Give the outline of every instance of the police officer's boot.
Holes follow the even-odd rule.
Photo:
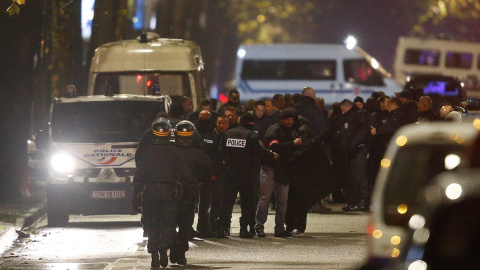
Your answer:
[[[239,237],[242,238],[252,238],[255,236],[251,233],[250,233],[247,227],[248,227],[248,223],[245,217],[243,217],[243,216],[239,218],[240,224],[240,228]]]
[[[216,232],[215,233],[217,238],[224,238],[226,237],[225,230],[222,226],[219,226]]]
[[[168,266],[168,260],[167,249],[163,248],[162,247],[159,251],[160,257],[159,262],[160,266],[162,266],[164,268]],[[152,257],[152,265],[153,263],[153,255]]]
[[[187,265],[187,260],[185,256],[185,251],[179,251],[177,254],[177,264],[182,265]]]
[[[254,235],[250,233],[248,229],[247,230],[247,226],[242,226],[240,229],[239,237],[242,238],[254,238]]]
[[[157,251],[152,251],[151,254],[152,259],[151,263],[151,267],[159,267],[160,265],[160,261],[159,252]]]

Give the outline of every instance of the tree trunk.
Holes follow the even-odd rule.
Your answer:
[[[92,36],[91,36],[87,59],[87,68],[89,68],[95,49],[102,45],[102,44],[119,40],[123,38],[129,26],[128,24],[127,11],[127,0],[97,0],[94,9],[94,16],[92,24]]]
[[[3,37],[0,47],[0,93],[3,103],[0,107],[0,159],[0,201],[9,202],[21,196],[19,186],[22,181],[26,181],[28,176],[27,136],[30,125],[30,111],[34,87],[33,78],[34,58],[40,43],[40,31],[42,16],[41,11],[42,1],[31,1],[22,7],[20,15],[8,16],[5,12],[0,17],[0,36]],[[0,5],[0,10],[5,10],[11,2],[3,1]]]

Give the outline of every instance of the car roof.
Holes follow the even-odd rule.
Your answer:
[[[90,102],[111,101],[160,101],[162,102],[166,100],[170,99],[170,97],[161,95],[162,96],[144,95],[120,94],[113,95],[97,95],[87,96],[65,97],[56,98],[56,102],[66,103],[81,102]]]
[[[407,84],[420,81],[437,81],[435,80],[448,81],[456,82],[460,83],[461,81],[458,77],[446,75],[434,74],[422,74],[418,75],[415,75],[410,77],[410,79],[407,83]]]
[[[471,143],[479,132],[479,128],[476,127],[477,124],[480,128],[480,122],[476,121],[473,123],[460,123],[445,121],[434,121],[430,122],[423,122],[419,124],[412,124],[403,126],[396,131],[389,145],[399,144],[399,140],[406,140],[405,144],[435,144],[444,143],[450,141],[454,141],[459,144],[464,143]]]

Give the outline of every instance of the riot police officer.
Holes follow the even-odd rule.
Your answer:
[[[169,145],[171,126],[169,120],[162,118],[158,118],[152,122],[151,129],[151,144],[143,144],[141,153],[136,158],[136,164],[137,168],[133,182],[134,194],[133,204],[135,208],[139,207],[140,201],[144,217],[148,225],[148,240],[147,249],[152,258],[151,267],[166,267],[168,264],[167,250],[171,247],[175,231],[176,196],[177,196],[179,182],[185,182],[187,178],[185,174],[186,170],[183,154],[176,148],[172,145]],[[140,199],[143,192],[143,200]]]
[[[188,181],[182,183],[182,196],[179,198],[177,208],[178,206],[177,219],[178,233],[175,238],[173,244],[170,254],[170,262],[182,265],[186,265],[187,261],[185,257],[185,253],[189,248],[188,241],[191,236],[191,229],[194,221],[196,201],[199,185],[212,175],[212,161],[199,149],[192,146],[192,141],[196,138],[195,133],[195,126],[190,121],[184,120],[176,124],[175,137],[175,144],[177,151],[181,152],[186,164],[188,176]]]

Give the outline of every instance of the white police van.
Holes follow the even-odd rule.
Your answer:
[[[104,44],[97,48],[91,62],[87,95],[102,95],[109,91],[115,94],[126,94],[149,95],[155,94],[168,95],[175,101],[184,96],[190,97],[195,108],[203,98],[207,97],[204,74],[204,64],[202,59],[200,47],[197,43],[188,40],[161,38],[155,33],[149,32],[131,40],[123,40]]]
[[[48,132],[40,133],[36,145],[47,150],[49,174],[47,181],[47,214],[49,226],[62,226],[68,224],[69,214],[84,214],[88,215],[103,214],[135,214],[131,204],[132,198],[132,182],[135,171],[135,152],[142,134],[148,129],[158,113],[168,111],[171,100],[169,96],[152,96],[120,94],[116,95],[102,95],[75,97],[64,97],[54,99],[51,108]]]
[[[242,102],[252,99],[270,98],[275,94],[300,93],[304,87],[309,86],[313,88],[318,96],[324,98],[327,105],[346,99],[352,100],[357,96],[361,96],[366,100],[373,92],[382,91],[389,96],[393,96],[395,92],[401,92],[401,85],[391,79],[391,75],[382,68],[377,61],[356,45],[349,49],[345,46],[340,44],[278,44],[262,45],[256,44],[254,45],[241,45],[238,50],[235,71],[235,83]]]

